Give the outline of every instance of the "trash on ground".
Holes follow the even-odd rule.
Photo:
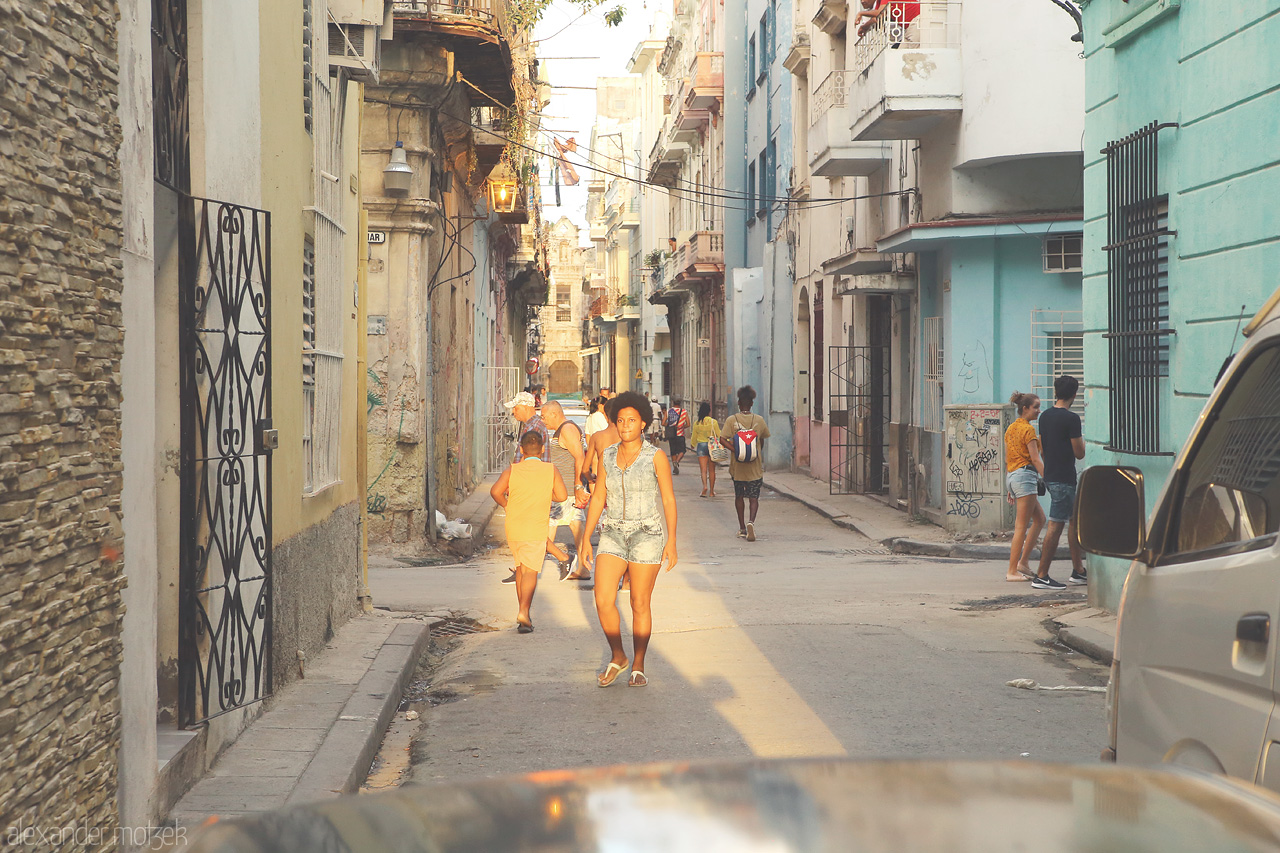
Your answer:
[[[1105,693],[1107,687],[1097,686],[1069,685],[1050,686],[1040,685],[1037,681],[1027,678],[1020,678],[1006,682],[1006,686],[1022,689],[1031,690],[1064,691]]]

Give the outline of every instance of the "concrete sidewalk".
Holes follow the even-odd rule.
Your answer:
[[[1094,608],[1086,608],[1055,616],[1053,621],[1058,631],[1058,638],[1064,645],[1101,663],[1109,666],[1112,662],[1116,637],[1117,617],[1109,612]]]
[[[857,494],[831,495],[827,483],[799,473],[767,471],[763,485],[779,494],[799,502],[829,519],[835,525],[853,531],[898,553],[922,556],[948,557],[979,560],[1008,559],[1009,549],[1007,542],[971,543],[954,541],[946,530],[926,520],[913,518],[906,513],[872,497]],[[1039,559],[1039,548],[1032,551],[1032,559]]]
[[[482,542],[487,527],[497,507],[490,494],[490,490],[498,478],[498,474],[491,474],[482,479],[462,502],[445,513],[451,519],[460,518],[473,527],[472,540],[477,543]]]
[[[169,815],[178,826],[194,828],[213,818],[263,812],[289,804],[332,798],[357,790],[363,782],[385,732],[428,641],[429,629],[427,622],[377,613],[357,615],[340,628],[326,650],[307,666],[305,678],[293,682],[270,698],[267,711],[253,721],[217,760],[208,774],[181,799]]]

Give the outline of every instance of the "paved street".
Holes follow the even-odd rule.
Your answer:
[[[878,547],[793,502],[765,493],[756,544],[736,539],[732,499],[702,500],[688,468],[675,482],[680,503],[680,564],[657,583],[647,688],[596,688],[594,678],[608,656],[588,591],[545,571],[534,606],[535,634],[514,632],[515,590],[498,582],[510,565],[503,547],[457,567],[375,569],[370,573],[376,604],[399,611],[462,611],[501,630],[462,638],[433,678],[432,694],[453,698],[425,712],[412,750],[411,781],[453,780],[564,767],[646,761],[761,756],[931,756],[1094,761],[1105,736],[1103,697],[1096,693],[1029,692],[1004,686],[1012,678],[1032,678],[1044,685],[1105,684],[1106,672],[1083,657],[1044,645],[1046,608],[965,609],[961,602],[1012,595],[1031,600],[1039,596],[1024,585],[1006,584],[1001,564],[846,552]],[[489,532],[501,534],[501,516],[496,516]]]

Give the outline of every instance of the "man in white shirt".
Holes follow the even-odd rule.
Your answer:
[[[653,415],[653,419],[650,425],[650,442],[656,446],[660,442],[662,431],[662,408],[655,395],[650,401]]]

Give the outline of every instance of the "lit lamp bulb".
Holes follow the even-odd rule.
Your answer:
[[[515,174],[507,163],[501,163],[490,173],[489,180],[491,204],[494,211],[498,213],[511,213],[515,210],[517,198],[517,184]]]

